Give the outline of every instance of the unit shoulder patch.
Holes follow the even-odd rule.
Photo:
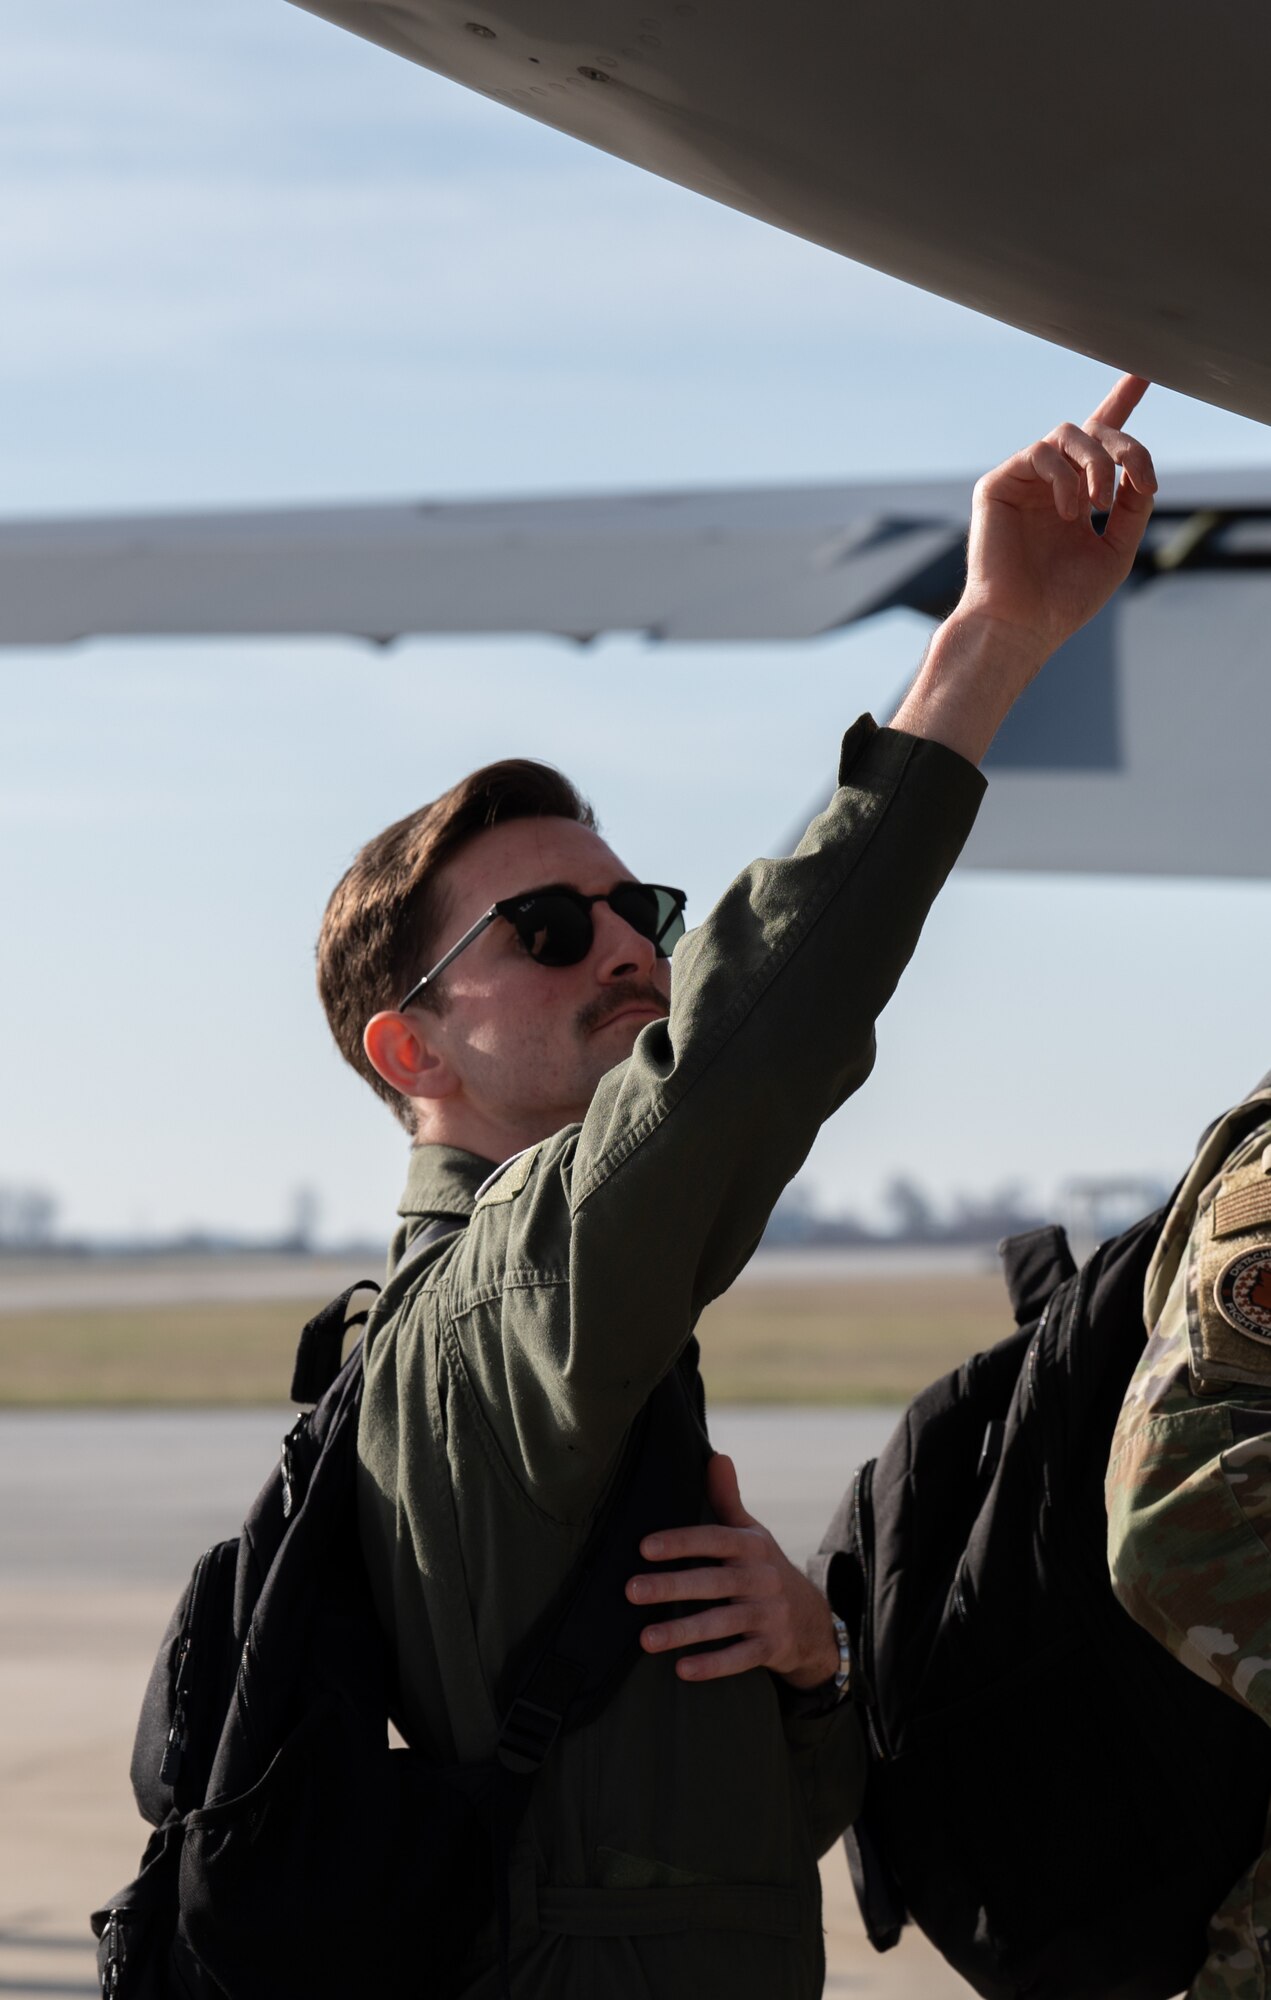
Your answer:
[[[1200,1391],[1213,1391],[1239,1383],[1271,1388],[1271,1171],[1271,1154],[1264,1142],[1256,1149],[1243,1147],[1196,1218],[1192,1233],[1188,1275],[1188,1316],[1193,1382]]]
[[[1215,1281],[1214,1301],[1225,1320],[1238,1331],[1255,1340],[1271,1343],[1271,1241],[1260,1246],[1241,1251],[1222,1268]]]

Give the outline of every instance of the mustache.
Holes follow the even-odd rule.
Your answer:
[[[669,1001],[651,981],[630,980],[617,983],[582,1009],[577,1018],[577,1026],[581,1035],[591,1033],[633,1004],[651,1005],[664,1017],[669,1011]]]

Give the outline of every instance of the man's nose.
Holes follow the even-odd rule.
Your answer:
[[[592,906],[596,976],[606,981],[620,978],[649,977],[657,958],[655,943],[617,915],[607,903],[598,902]]]

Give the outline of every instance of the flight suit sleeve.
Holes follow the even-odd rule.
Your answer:
[[[1126,1610],[1189,1669],[1271,1723],[1271,1129],[1269,1124],[1240,1147],[1202,1196],[1168,1294],[1130,1385],[1116,1428],[1106,1481],[1110,1564],[1114,1590]],[[1210,1926],[1208,1959],[1190,1989],[1189,2000],[1262,2000],[1271,1982],[1271,1827],[1264,1852],[1225,1900]]]
[[[809,1827],[818,1857],[824,1855],[857,1817],[863,1803],[868,1766],[868,1752],[859,1709],[851,1698],[826,1697],[819,1702],[779,1684],[786,1744],[807,1811]]]
[[[876,727],[864,717],[844,739],[837,791],[790,858],[756,861],[737,878],[705,920],[675,950],[670,1017],[645,1027],[631,1056],[602,1079],[584,1124],[536,1149],[487,1223],[479,1202],[467,1254],[506,1271],[499,1359],[470,1352],[469,1367],[486,1381],[487,1407],[506,1381],[514,1452],[538,1503],[559,1519],[589,1508],[633,1417],[684,1345],[705,1305],[726,1289],[753,1253],[779,1194],[801,1166],[822,1123],[868,1077],[875,1055],[874,1026],[915,946],[924,920],[970,829],[985,783],[973,765],[937,744]],[[486,1227],[504,1232],[488,1254],[481,1234]]]

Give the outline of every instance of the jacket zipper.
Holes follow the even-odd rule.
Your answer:
[[[875,1569],[873,1544],[872,1477],[874,1461],[870,1460],[858,1467],[853,1479],[852,1520],[853,1537],[863,1581],[862,1602],[858,1650],[867,1694],[864,1705],[867,1728],[875,1755],[881,1760],[888,1760],[891,1753],[878,1711],[875,1687],[872,1614]]]
[[[100,1975],[103,2000],[114,2000],[119,1990],[121,1970],[124,1958],[118,1908],[113,1908],[109,1911],[107,1925],[103,1941],[106,1947]]]
[[[1028,1347],[1025,1364],[1026,1391],[1029,1401],[1035,1408],[1037,1399],[1037,1366],[1039,1347],[1048,1325],[1052,1302],[1048,1302],[1042,1313],[1035,1333]]]
[[[194,1633],[211,1553],[210,1549],[200,1556],[191,1581],[190,1594],[179,1643],[173,1686],[173,1712],[160,1769],[160,1782],[173,1787],[180,1771],[187,1741],[188,1703],[194,1669]]]
[[[298,1501],[302,1499],[304,1487],[312,1470],[312,1452],[309,1446],[310,1413],[302,1413],[283,1438],[281,1452],[282,1511],[284,1519],[290,1518]]]

